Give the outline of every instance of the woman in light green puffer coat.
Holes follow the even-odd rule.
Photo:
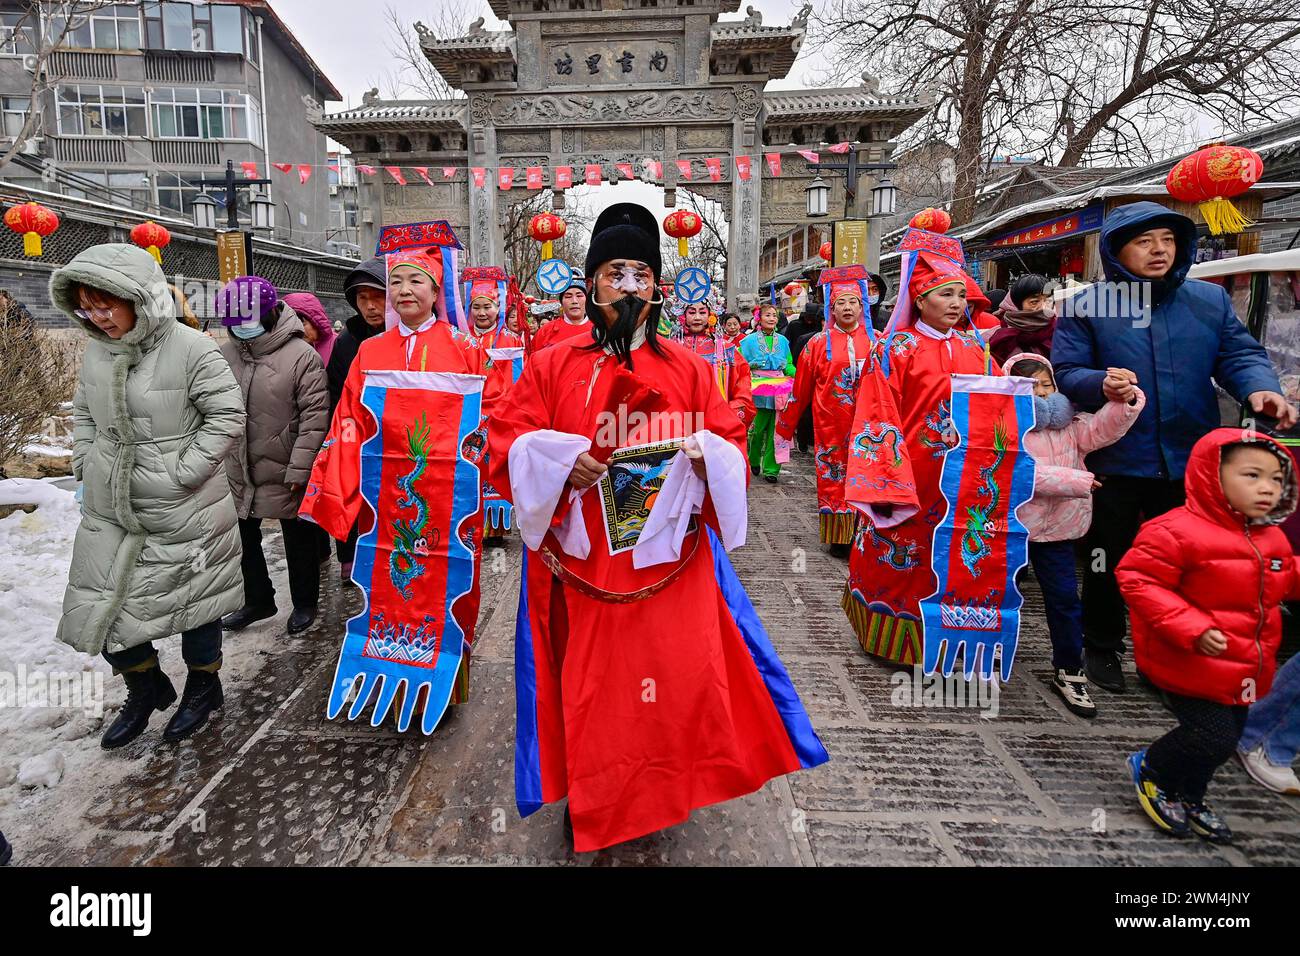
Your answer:
[[[74,474],[83,482],[83,518],[77,532],[58,638],[83,652],[103,655],[128,684],[128,701],[101,741],[106,749],[123,746],[144,731],[152,712],[166,709],[177,697],[151,642],[180,633],[189,673],[179,707],[164,732],[164,740],[175,741],[195,733],[223,700],[217,671],[221,662],[221,617],[242,605],[241,544],[224,459],[245,428],[241,391],[214,340],[175,321],[175,303],[158,263],[143,249],[119,243],[89,248],[53,274],[50,285],[52,302],[86,330],[89,337],[74,403]]]

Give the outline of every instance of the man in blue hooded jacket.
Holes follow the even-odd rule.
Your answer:
[[[1108,400],[1130,397],[1135,384],[1144,390],[1148,402],[1131,429],[1115,444],[1092,453],[1086,463],[1102,484],[1095,494],[1083,588],[1085,668],[1089,681],[1117,693],[1125,689],[1120,660],[1125,632],[1125,607],[1112,571],[1131,545],[1141,523],[1184,503],[1183,476],[1190,450],[1198,439],[1222,423],[1214,382],[1257,415],[1275,418],[1283,428],[1295,423],[1297,412],[1282,398],[1278,377],[1264,350],[1235,315],[1227,292],[1216,284],[1186,278],[1196,248],[1196,228],[1192,220],[1152,201],[1119,206],[1106,217],[1100,233],[1100,250],[1106,279],[1065,299],[1051,347],[1059,387],[1081,410],[1096,411]]]

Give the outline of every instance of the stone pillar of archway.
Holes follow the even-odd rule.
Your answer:
[[[489,112],[489,97],[483,94],[476,94],[471,97],[468,115],[468,164],[471,168],[478,166],[486,168],[484,187],[476,188],[471,172],[469,184],[470,227],[467,260],[474,265],[492,265],[504,261],[504,245],[498,216],[497,201],[498,185],[495,179],[498,157],[495,128]]]
[[[736,86],[736,112],[733,122],[731,185],[731,216],[729,224],[727,281],[727,302],[731,308],[746,312],[756,304],[761,244],[760,222],[762,185],[761,156],[761,126],[762,84]],[[735,156],[751,157],[750,179],[744,180],[734,166]]]

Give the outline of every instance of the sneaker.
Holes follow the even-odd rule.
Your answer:
[[[1229,844],[1233,842],[1233,833],[1221,817],[1204,802],[1198,803],[1186,803],[1185,808],[1187,820],[1192,832],[1211,843],[1220,844]]]
[[[1278,793],[1300,795],[1300,781],[1291,767],[1278,766],[1269,759],[1262,745],[1249,751],[1238,751],[1237,755],[1250,777],[1266,788]]]
[[[1067,709],[1076,716],[1087,718],[1094,718],[1097,712],[1096,705],[1088,693],[1087,679],[1082,669],[1072,669],[1057,668],[1051,682],[1051,687],[1061,698]]]
[[[1189,829],[1186,809],[1183,803],[1164,791],[1148,776],[1145,766],[1145,751],[1141,750],[1129,756],[1127,762],[1140,804],[1147,815],[1157,827],[1176,836],[1185,836]]]
[[[1093,651],[1084,649],[1084,668],[1087,680],[1100,687],[1114,693],[1125,693],[1125,679],[1121,666],[1119,653],[1112,651]]]

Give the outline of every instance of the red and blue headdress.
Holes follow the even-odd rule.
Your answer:
[[[835,301],[846,295],[856,296],[863,305],[864,314],[863,324],[872,343],[876,341],[875,333],[865,311],[868,298],[867,284],[869,277],[865,267],[858,264],[844,266],[823,268],[818,280],[823,289],[823,306],[826,334],[826,357],[830,361],[832,353],[831,339],[829,333],[832,323],[832,308]]]
[[[434,315],[465,332],[469,329],[468,303],[463,301],[457,281],[459,252],[462,248],[449,223],[443,220],[387,226],[381,230],[375,254],[384,258],[388,273],[400,266],[416,268],[428,275],[435,284],[438,290],[434,305]],[[391,329],[399,321],[390,301],[386,310],[386,326]]]

